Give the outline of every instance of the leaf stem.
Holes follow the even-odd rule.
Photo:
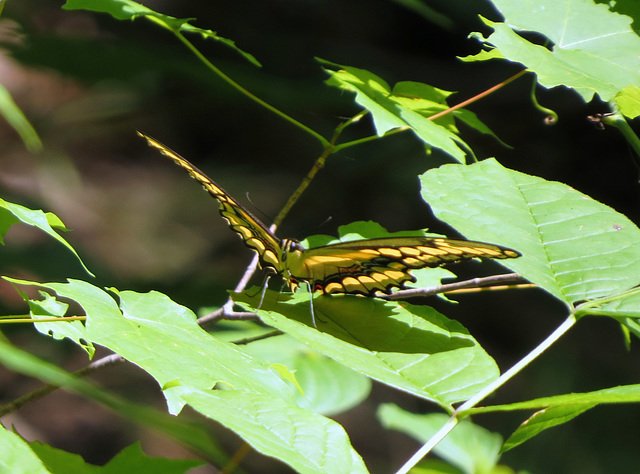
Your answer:
[[[601,120],[604,124],[617,128],[621,133],[635,152],[637,156],[640,156],[640,139],[629,125],[622,113],[616,110],[612,113],[602,115]],[[639,162],[638,158],[635,158],[636,164]]]

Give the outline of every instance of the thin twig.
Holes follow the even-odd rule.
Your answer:
[[[42,398],[61,387],[56,385],[48,384],[0,407],[0,417],[17,410],[26,404],[31,403]],[[84,377],[106,366],[124,362],[126,360],[117,354],[111,354],[95,361],[89,364],[85,367],[77,371],[73,372],[73,374],[79,377]]]
[[[529,70],[525,69],[522,70],[498,84],[470,98],[455,105],[448,109],[433,115],[429,117],[429,120],[434,120],[461,108],[462,108],[487,96],[517,79],[526,73]]]
[[[238,345],[245,345],[257,341],[266,339],[280,335],[284,334],[281,330],[276,330],[261,335],[242,339],[234,341],[233,340],[233,344]]]
[[[498,378],[486,386],[454,411],[449,420],[422,447],[398,470],[396,474],[406,474],[422,459],[447,435],[451,432],[461,418],[465,416],[467,411],[475,407],[478,403],[491,394],[522,370],[530,363],[538,357],[575,325],[576,321],[575,314],[570,314],[568,318],[543,341],[522,359]]]

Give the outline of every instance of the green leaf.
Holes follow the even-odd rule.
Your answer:
[[[0,426],[0,472],[20,474],[47,474],[51,471],[47,470],[42,462],[29,446],[29,444],[18,435],[5,429],[1,424]],[[3,345],[2,341],[0,341],[0,345]]]
[[[52,337],[57,340],[68,338],[88,352],[90,358],[92,358],[95,352],[95,348],[88,338],[85,327],[81,321],[62,321],[44,322],[35,322],[34,327],[41,333]],[[13,284],[15,288],[23,299],[28,304],[31,318],[35,320],[44,319],[48,319],[65,316],[69,305],[56,299],[45,292],[39,292],[43,300],[31,300],[26,293],[20,290],[16,285],[24,284],[24,281],[15,279],[8,277],[1,277],[5,280]]]
[[[496,48],[505,59],[521,63],[537,75],[539,83],[545,87],[567,86],[574,89],[586,101],[591,100],[596,92],[604,102],[613,100],[620,91],[630,85],[640,86],[640,72],[637,53],[640,49],[640,39],[631,27],[633,18],[610,11],[606,4],[585,0],[524,0],[516,2],[508,0],[492,0],[505,19],[504,23],[484,22],[495,30],[484,42],[487,47]],[[516,31],[528,31],[543,34],[551,41],[549,48],[535,44],[518,35]],[[466,60],[485,60],[485,55],[467,58]]]
[[[237,433],[256,450],[264,454],[281,460],[300,473],[338,472],[359,473],[368,472],[360,456],[351,446],[348,436],[339,424],[309,410],[288,405],[283,401],[253,393],[235,390],[225,391],[206,391],[185,392],[182,396],[195,409]]]
[[[318,329],[310,327],[310,312],[308,295],[299,292],[291,297],[273,292],[267,292],[260,308],[259,295],[234,294],[233,300],[258,312],[264,322],[294,337],[310,347],[342,364],[378,381],[440,404],[448,409],[452,403],[467,399],[498,376],[498,369],[495,363],[459,323],[446,318],[432,308],[348,295],[314,297],[313,303]]]
[[[505,452],[521,444],[545,430],[565,423],[571,420],[586,411],[597,405],[595,404],[568,405],[551,407],[534,413],[531,417],[524,421],[518,428],[506,441],[501,451]]]
[[[191,459],[171,459],[159,457],[151,457],[146,455],[142,450],[139,443],[134,443],[124,449],[104,466],[104,474],[118,474],[126,472],[152,472],[156,474],[181,474],[189,471],[191,469],[203,465],[203,461]]]
[[[35,227],[43,231],[69,249],[75,255],[89,275],[94,276],[87,268],[71,245],[62,238],[54,229],[58,229],[63,231],[67,230],[61,220],[53,213],[45,213],[40,210],[32,210],[20,205],[8,202],[0,198],[0,243],[3,243],[3,237],[12,225],[21,222],[27,225]]]
[[[369,394],[371,387],[370,379],[357,372],[318,353],[288,335],[282,335],[257,341],[243,347],[252,356],[274,363],[281,363],[295,374],[296,380],[303,389],[297,400],[297,405],[330,416],[343,412],[361,403]]]
[[[101,289],[82,281],[70,279],[68,283],[38,283],[20,282],[50,289],[59,296],[75,301],[85,310],[87,335],[93,342],[107,347],[151,374],[163,389],[171,413],[177,413],[183,408],[183,401],[172,388],[183,385],[191,387],[208,389],[219,383],[235,389],[247,389],[261,393],[275,393],[284,398],[293,399],[295,388],[280,377],[266,362],[252,358],[231,344],[206,332],[197,325],[195,315],[188,309],[175,303],[161,293],[153,292],[142,294],[129,291],[118,292],[120,307],[112,297]]]
[[[640,87],[629,85],[621,90],[616,96],[615,100],[619,109],[624,115],[633,119],[640,116]]]
[[[68,338],[78,345],[88,353],[91,359],[95,353],[95,346],[90,342],[86,332],[86,328],[81,321],[55,321],[53,322],[38,322],[34,323],[34,327],[43,334],[48,335],[57,340]],[[29,300],[24,294],[23,297],[29,306],[31,317],[36,320],[41,319],[49,319],[53,317],[61,317],[65,315],[68,307],[67,304],[59,301],[44,292],[41,292],[43,299],[38,301]],[[4,278],[11,282],[10,278]]]
[[[477,126],[480,122],[473,114],[467,113],[447,114],[433,121],[430,117],[451,107],[445,102],[451,92],[440,90],[426,84],[411,82],[399,82],[392,90],[384,80],[369,71],[352,67],[339,65],[318,59],[323,65],[340,69],[336,71],[325,69],[330,76],[327,84],[356,94],[355,101],[371,113],[378,136],[382,136],[393,130],[409,127],[427,146],[440,149],[460,162],[464,161],[466,153],[470,149],[459,136],[453,120],[454,116],[464,121],[471,126]],[[484,133],[492,133],[484,124],[479,130]]]
[[[35,441],[29,443],[31,448],[43,462],[48,472],[55,474],[70,473],[68,472],[87,474],[101,474],[103,471],[101,467],[89,464],[80,455],[72,453]]]
[[[546,429],[567,422],[584,412],[600,404],[627,403],[640,403],[640,384],[608,388],[592,392],[580,393],[573,393],[535,399],[516,403],[475,408],[467,411],[471,414],[530,409],[540,410],[522,424],[505,443],[503,451],[510,449],[536,435]]]
[[[520,251],[523,257],[500,262],[568,304],[620,293],[640,284],[640,274],[637,269],[640,262],[640,230],[625,216],[562,183],[546,181],[540,178],[509,170],[492,159],[469,166],[449,165],[430,170],[422,176],[422,197],[429,204],[437,217],[451,225],[468,238],[504,245]]]
[[[353,465],[355,472],[365,472],[357,467],[357,453],[350,447],[340,426],[318,414],[295,406],[296,387],[283,379],[269,363],[250,356],[230,343],[206,332],[199,327],[192,312],[156,292],[140,294],[129,291],[116,292],[120,305],[106,292],[85,282],[72,280],[67,283],[33,284],[56,292],[58,296],[76,301],[84,310],[87,316],[87,334],[92,341],[108,347],[150,373],[163,388],[171,411],[175,414],[190,399],[188,394],[198,393],[215,385],[224,390],[206,396],[221,402],[201,405],[196,402],[194,408],[234,429],[238,427],[238,434],[252,441],[260,429],[257,425],[264,421],[262,429],[276,433],[292,432],[290,442],[297,445],[305,441],[308,445],[308,453],[303,450],[298,454],[313,463],[317,453],[326,450],[325,455],[339,464]],[[300,461],[288,459],[290,451],[283,451],[282,437],[266,440],[266,453],[294,465]],[[305,432],[298,425],[300,418],[309,430],[320,435],[313,441],[295,434]],[[342,433],[334,445],[324,446],[327,437],[331,438],[338,432]],[[251,408],[262,408],[270,406],[269,413],[253,413]],[[248,434],[243,428],[252,425],[252,433]],[[236,405],[233,411],[229,405]]]
[[[63,7],[66,10],[85,10],[106,13],[118,20],[133,20],[139,17],[143,17],[148,19],[175,32],[197,33],[205,39],[212,39],[221,43],[237,52],[254,65],[260,67],[261,65],[253,55],[242,50],[236,46],[234,41],[219,36],[215,31],[202,29],[189,24],[190,18],[177,18],[157,12],[139,3],[129,0],[67,0]]]
[[[203,461],[191,459],[172,459],[146,456],[137,442],[125,448],[102,467],[86,463],[80,455],[67,452],[39,442],[30,442],[31,448],[44,463],[49,472],[56,474],[74,473],[93,474],[114,474],[140,472],[152,472],[156,474],[182,474],[195,467],[203,465]]]
[[[42,143],[37,133],[14,101],[9,91],[2,85],[0,85],[0,112],[7,122],[17,131],[28,150],[32,152],[40,151],[42,148]],[[6,2],[4,0],[0,5],[0,13]]]
[[[498,462],[502,441],[502,437],[466,420],[461,420],[449,435],[445,438],[434,448],[434,453],[466,473],[491,473]],[[425,444],[450,418],[443,414],[436,414],[418,415],[403,410],[394,404],[382,404],[376,414],[385,428],[397,430],[405,433]]]
[[[586,314],[595,314],[608,315],[621,318],[626,316],[630,318],[640,318],[640,289],[636,288],[624,293],[605,299],[591,301],[578,306],[576,310],[582,311]]]
[[[540,409],[553,406],[572,406],[580,404],[585,405],[600,404],[623,403],[636,403],[640,402],[640,384],[618,386],[590,392],[576,393],[572,393],[538,398],[522,402],[518,402],[509,404],[473,408],[467,411],[469,414],[486,413],[491,413],[499,411],[511,411],[529,409]]]

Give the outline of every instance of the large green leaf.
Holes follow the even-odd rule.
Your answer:
[[[0,424],[0,472],[23,474],[49,474],[43,463],[33,451],[27,442],[18,435],[6,429]]]
[[[245,391],[229,390],[184,392],[183,397],[191,406],[237,433],[256,450],[264,454],[281,460],[301,473],[337,472],[364,473],[368,472],[361,457],[351,446],[348,436],[339,424],[312,411],[290,405],[276,399]]]
[[[640,284],[640,230],[625,216],[562,183],[554,182],[507,169],[492,159],[471,166],[447,165],[429,171],[422,176],[422,196],[431,206],[437,217],[451,225],[468,238],[505,245],[521,252],[523,257],[500,262],[568,304],[613,295]]]
[[[179,413],[184,403],[170,388],[174,385],[184,385],[196,388],[210,388],[219,383],[238,389],[248,389],[259,392],[276,393],[283,397],[292,397],[295,390],[264,362],[251,357],[231,344],[208,333],[197,325],[195,316],[190,310],[175,303],[166,296],[156,292],[141,294],[129,291],[118,293],[120,305],[106,292],[88,283],[70,279],[68,283],[48,283],[44,284],[23,282],[52,290],[60,297],[67,298],[77,302],[85,311],[87,318],[87,337],[93,342],[109,348],[131,362],[141,367],[152,375],[164,390],[171,413]]]
[[[319,352],[361,373],[381,382],[440,404],[447,409],[452,403],[467,399],[498,376],[498,369],[495,363],[459,323],[448,319],[432,308],[350,295],[314,297],[313,303],[318,329],[310,327],[311,319],[308,295],[300,292],[291,297],[268,291],[260,307],[259,295],[251,297],[244,294],[234,295],[234,300],[256,311],[266,323],[294,337]]]
[[[70,244],[57,233],[55,229],[63,231],[67,230],[61,220],[54,213],[46,213],[40,210],[32,210],[23,206],[0,199],[0,243],[3,243],[2,237],[4,236],[11,226],[20,222],[38,228],[62,244],[72,252],[78,259],[87,273],[93,275],[84,264],[75,250]]]
[[[259,340],[240,347],[253,356],[273,363],[282,364],[295,374],[295,378],[302,390],[297,399],[298,406],[329,416],[343,412],[361,403],[369,395],[371,388],[371,380],[363,375],[329,358],[318,353],[290,336],[283,334],[278,336]],[[229,335],[224,335],[227,340]]]
[[[447,437],[442,440],[433,450],[436,454],[458,468],[465,473],[488,473],[492,472],[497,463],[503,438],[497,433],[492,433],[484,428],[474,424],[469,420],[462,420]],[[378,410],[377,416],[385,428],[398,430],[403,432],[423,443],[427,442],[450,418],[443,414],[432,414],[420,415],[408,412],[393,404],[382,404]]]
[[[458,110],[451,114],[446,114],[436,120],[430,120],[431,116],[449,109],[446,99],[452,92],[441,90],[423,83],[411,82],[399,82],[392,89],[383,79],[369,71],[348,66],[337,65],[323,60],[318,60],[324,65],[339,70],[325,69],[330,76],[326,83],[355,94],[355,101],[371,113],[378,136],[382,136],[391,130],[409,127],[427,146],[440,149],[460,162],[465,161],[465,155],[470,149],[460,137],[454,122],[454,117],[477,129],[482,133],[493,134],[471,111]]]
[[[176,413],[185,405],[185,394],[203,393],[212,400],[222,400],[216,405],[196,405],[194,408],[228,426],[250,442],[256,442],[264,452],[296,466],[298,456],[313,460],[319,451],[336,464],[353,465],[354,472],[366,472],[356,467],[358,456],[350,445],[340,425],[310,410],[299,408],[296,404],[297,387],[279,375],[286,372],[283,368],[251,356],[231,343],[206,332],[197,325],[195,315],[187,309],[173,302],[166,296],[156,292],[141,294],[129,291],[116,292],[120,305],[106,292],[85,282],[70,279],[69,283],[53,283],[39,284],[24,282],[54,291],[58,296],[76,301],[84,310],[87,316],[87,336],[91,341],[108,347],[145,370],[155,378],[163,389],[171,412]],[[290,438],[267,437],[258,442],[252,437],[259,431],[259,423],[264,421],[263,432],[279,433],[284,430],[292,433]],[[215,386],[226,390],[223,395],[201,391]],[[252,408],[261,409],[263,405],[270,407],[269,415],[252,412]],[[317,436],[310,440],[299,426],[299,422]],[[339,441],[326,444],[337,432],[342,433]],[[292,451],[298,451],[296,459],[289,459]],[[226,405],[238,404],[233,412]],[[285,441],[293,445],[288,449]]]
[[[521,63],[536,74],[541,85],[549,88],[563,85],[574,89],[588,102],[596,92],[604,101],[613,100],[627,85],[640,86],[640,70],[638,66],[638,52],[640,48],[640,39],[631,26],[633,19],[627,16],[612,12],[608,5],[587,0],[523,0],[516,2],[509,0],[492,0],[505,19],[504,23],[485,21],[495,31],[484,41],[487,46],[497,48],[489,56],[483,53],[466,60],[480,60],[501,57]],[[551,41],[549,48],[535,44],[518,35],[515,31],[531,31],[543,34]],[[626,105],[621,104],[623,113],[628,114]]]

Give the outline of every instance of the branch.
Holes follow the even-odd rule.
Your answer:
[[[20,408],[25,405],[40,399],[61,387],[49,384],[42,387],[0,407],[0,417],[1,417]],[[80,377],[86,376],[104,367],[124,362],[126,360],[117,354],[112,354],[95,361],[83,368],[73,373],[73,375]]]
[[[500,283],[520,281],[525,281],[518,273],[510,273],[485,277],[475,278],[468,280],[431,287],[404,290],[398,291],[392,294],[380,297],[387,300],[400,300],[417,297],[433,296],[434,295],[463,289],[472,288],[484,287]]]

